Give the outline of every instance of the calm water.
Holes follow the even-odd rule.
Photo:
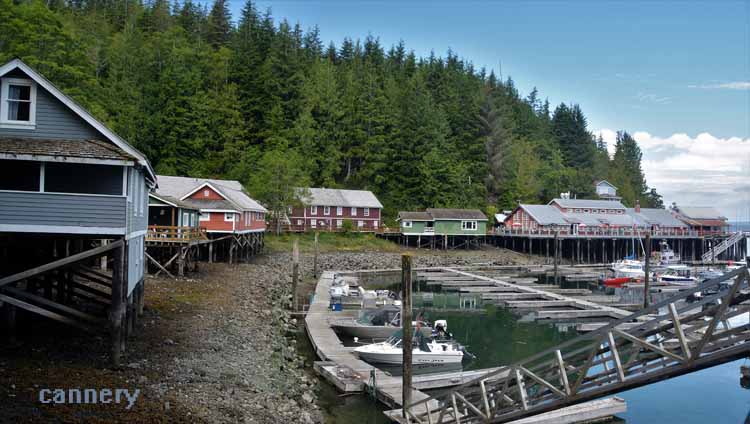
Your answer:
[[[741,389],[739,382],[739,366],[746,361],[736,361],[728,364],[618,394],[628,402],[628,412],[619,417],[629,424],[673,423],[678,424],[729,423],[750,423],[747,417],[750,410],[750,390]],[[508,364],[519,360],[576,336],[575,331],[561,332],[551,325],[525,322],[520,322],[506,310],[488,307],[482,312],[441,311],[433,308],[424,312],[429,320],[444,319],[448,321],[449,331],[478,358],[464,365],[464,369],[476,369]],[[340,396],[330,385],[321,384],[321,405],[327,414],[327,422],[337,424],[384,424],[390,422],[383,417],[381,406],[365,396]]]

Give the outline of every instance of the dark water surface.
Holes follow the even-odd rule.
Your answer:
[[[747,361],[740,360],[727,364],[618,394],[627,401],[628,411],[617,421],[632,424],[668,423],[683,424],[726,423],[750,423],[746,418],[750,410],[750,390],[742,389],[739,383],[739,366]],[[477,358],[464,364],[464,369],[469,370],[505,365],[525,358],[576,336],[575,331],[563,332],[552,325],[527,322],[521,322],[506,310],[488,306],[484,310],[464,311],[442,311],[438,309],[425,310],[428,320],[447,319],[450,332]],[[342,396],[329,384],[321,384],[320,403],[326,414],[327,422],[335,424],[384,424],[390,422],[382,416],[383,406],[363,395]]]

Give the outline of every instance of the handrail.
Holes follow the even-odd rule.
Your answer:
[[[179,241],[181,242],[195,240],[202,240],[207,238],[205,230],[193,227],[177,226],[170,226],[150,225],[148,228],[146,238],[149,241]]]

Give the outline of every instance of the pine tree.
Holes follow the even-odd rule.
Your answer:
[[[209,43],[216,48],[222,46],[226,46],[229,42],[232,29],[231,20],[231,15],[226,0],[215,0],[212,8],[208,16],[207,25],[207,38]]]

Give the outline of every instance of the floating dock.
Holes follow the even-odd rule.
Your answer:
[[[384,372],[357,358],[352,352],[353,348],[344,346],[329,324],[331,320],[341,318],[340,313],[331,311],[329,290],[337,273],[328,271],[323,273],[317,284],[314,297],[305,319],[306,331],[317,355],[321,360],[314,364],[314,370],[341,391],[347,393],[370,391],[381,402],[394,410],[384,412],[393,421],[400,422],[402,401],[402,379]],[[517,424],[562,423],[570,423],[600,419],[625,412],[626,408],[625,402],[618,398],[609,398],[561,409],[518,421]],[[428,395],[421,391],[456,386],[497,371],[498,367],[479,370],[436,373],[414,376],[412,382],[412,402],[427,399]],[[430,269],[459,275],[463,272],[455,269]],[[462,276],[483,281],[487,278],[466,273]],[[538,294],[535,289],[524,287],[526,294]],[[425,407],[421,404],[413,412],[418,413]],[[438,404],[429,406],[430,410],[437,409]],[[561,296],[555,294],[549,296]]]

